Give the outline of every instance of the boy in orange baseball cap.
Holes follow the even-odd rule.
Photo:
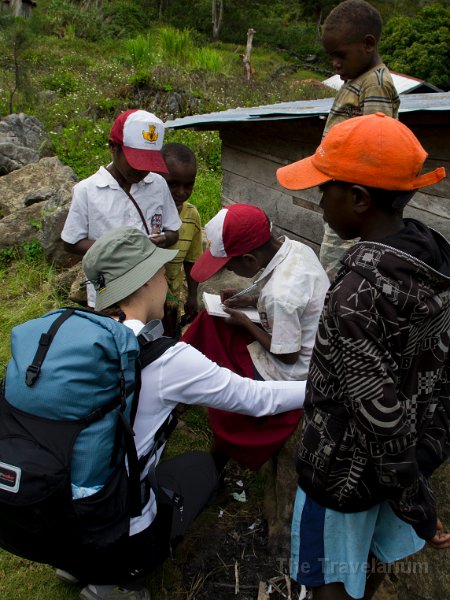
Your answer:
[[[313,599],[372,598],[386,571],[385,565],[415,553],[427,543],[436,548],[450,548],[450,534],[444,534],[427,478],[450,454],[450,382],[449,363],[450,333],[450,246],[445,238],[419,221],[403,218],[403,209],[417,189],[438,182],[446,176],[443,168],[419,175],[427,154],[411,131],[400,122],[381,113],[353,118],[332,128],[313,156],[277,170],[277,179],[285,188],[298,190],[320,185],[324,219],[343,239],[362,238],[343,256],[341,268],[327,295],[310,364],[301,436],[297,456],[298,488],[292,524],[292,577],[313,590]]]

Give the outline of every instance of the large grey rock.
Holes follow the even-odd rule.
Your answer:
[[[48,256],[57,264],[61,266],[72,266],[77,259],[64,251],[60,235],[70,204],[73,185],[78,181],[71,168],[63,165],[57,157],[48,157],[26,166],[0,178],[0,216],[4,216],[0,221],[0,247],[6,247],[18,245],[27,240],[38,237]],[[41,231],[37,231],[36,225],[40,225]]]
[[[38,225],[40,217],[40,207],[36,205],[24,208],[21,212],[17,211],[10,214],[0,220],[0,249],[4,249],[16,246],[24,242],[28,242],[38,238]]]
[[[0,140],[0,175],[4,175],[19,169],[25,165],[31,163],[36,163],[39,159],[39,155],[32,149],[9,142],[4,142]]]
[[[73,186],[77,180],[76,176],[71,168],[63,165],[57,157],[42,158],[39,162],[24,167],[0,178],[0,212],[2,216],[21,210],[26,206],[51,200],[52,194],[59,192],[64,194],[66,198],[70,199]]]
[[[81,284],[87,279],[83,271],[81,262],[78,262],[77,264],[70,268],[60,271],[56,279],[56,284],[60,293],[67,297],[70,302],[82,305],[87,306],[87,301],[86,286]]]
[[[37,118],[21,113],[19,114],[12,114],[0,120],[0,175],[4,175],[21,168],[28,164],[38,162],[40,158],[53,154],[50,140],[42,124]]]

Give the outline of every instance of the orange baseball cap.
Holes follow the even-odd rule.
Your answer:
[[[431,172],[419,175],[427,154],[411,130],[399,121],[380,112],[350,119],[336,125],[330,130],[317,149],[314,155],[278,169],[276,175],[280,184],[287,189],[296,190],[317,186],[332,180],[341,181],[388,190],[413,190],[436,183],[445,177],[445,169],[440,167]]]

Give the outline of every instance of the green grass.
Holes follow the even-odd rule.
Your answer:
[[[26,254],[10,262],[7,255],[0,255],[0,262],[7,263],[0,267],[0,277],[2,284],[0,291],[0,321],[2,325],[0,336],[0,377],[2,376],[10,356],[10,331],[16,325],[45,313],[61,305],[61,299],[57,292],[56,273],[43,257],[33,257]]]
[[[49,15],[51,27],[47,34],[35,33],[34,42],[27,55],[32,94],[15,94],[14,110],[26,112],[40,119],[49,134],[57,156],[74,170],[79,178],[87,177],[109,161],[108,132],[119,111],[141,106],[166,118],[154,101],[171,90],[196,96],[199,112],[209,112],[239,106],[257,105],[301,98],[288,86],[291,80],[312,78],[316,75],[292,70],[288,75],[273,75],[288,64],[282,53],[254,47],[252,59],[257,79],[249,83],[244,80],[241,55],[245,50],[244,46],[220,43],[208,44],[191,32],[165,28],[145,31],[130,39],[119,37],[94,41],[79,37],[81,20],[74,27],[64,23],[65,15],[61,12]],[[4,372],[10,353],[10,331],[16,325],[67,303],[67,298],[58,287],[58,274],[42,255],[38,244],[34,242],[21,248],[0,250],[0,275],[2,282],[0,293],[0,378]],[[185,143],[195,152],[198,163],[197,181],[191,200],[198,208],[204,225],[221,207],[221,140],[216,131],[166,130],[165,140]],[[71,600],[78,597],[80,590],[57,581],[51,568],[24,560],[0,551],[0,600]],[[211,443],[209,426],[204,408],[189,409],[183,417],[183,425],[177,429],[169,441],[166,457],[191,449],[208,449]],[[179,561],[170,559],[148,579],[154,600],[177,598],[186,600],[193,597],[183,578]],[[0,117],[8,113],[8,74],[0,70]],[[201,519],[206,525],[216,523],[216,508]],[[252,481],[256,502],[260,494],[260,480],[256,476]],[[89,35],[93,35],[92,23],[88,23]],[[7,51],[0,43],[0,52]],[[62,36],[50,35],[51,30]]]

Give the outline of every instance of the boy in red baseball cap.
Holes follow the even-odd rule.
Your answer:
[[[446,176],[443,168],[419,175],[427,154],[411,131],[399,121],[380,113],[350,119],[332,128],[313,156],[277,170],[278,181],[286,188],[297,190],[320,185],[324,219],[343,239],[362,238],[343,255],[343,264],[327,295],[310,364],[297,461],[298,487],[292,526],[292,578],[313,589],[313,600],[371,598],[388,569],[386,565],[416,552],[427,542],[435,548],[450,548],[450,534],[444,533],[427,478],[450,454],[450,246],[446,239],[419,221],[403,218],[403,209],[417,189],[438,182]]]
[[[74,185],[72,201],[66,221],[61,234],[67,251],[83,256],[89,248],[103,233],[120,226],[132,226],[145,232],[155,244],[161,247],[168,247],[177,242],[181,221],[166,182],[159,173],[167,173],[167,168],[161,153],[164,137],[164,123],[155,115],[144,110],[132,109],[120,114],[115,121],[110,132],[109,141],[112,161],[107,167],[101,167],[94,175]],[[88,288],[88,305],[95,306],[95,291],[89,283]]]
[[[286,238],[277,238],[272,234],[271,225],[264,211],[253,205],[235,204],[221,210],[205,227],[210,246],[191,268],[191,276],[199,282],[205,281],[224,267],[243,277],[256,278],[253,293],[224,301],[229,318],[210,317],[204,310],[188,329],[183,340],[194,345],[211,359],[242,375],[262,380],[306,380],[318,322],[329,282],[325,272],[313,250],[303,243]],[[216,446],[215,455],[219,469],[230,456],[246,468],[257,469],[279,450],[297,427],[300,417],[300,410],[262,420],[211,409],[209,415]],[[237,307],[256,305],[262,325],[253,322]],[[281,537],[269,520],[269,535],[271,543],[282,543]],[[233,295],[237,290],[225,290],[225,297]],[[283,502],[278,496],[275,503],[280,506]],[[290,492],[290,502],[293,496],[294,487]],[[277,521],[278,530],[284,528]]]

